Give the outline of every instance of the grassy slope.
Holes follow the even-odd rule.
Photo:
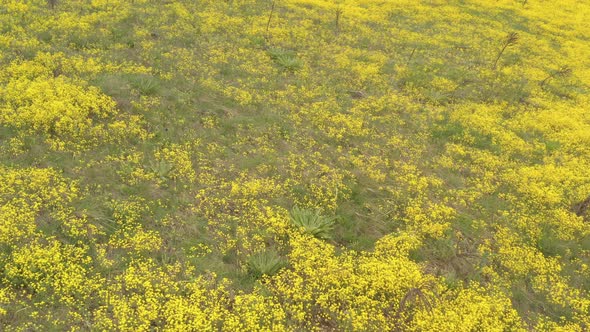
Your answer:
[[[17,328],[55,319],[55,326],[81,326],[96,319],[88,312],[103,306],[104,297],[87,294],[82,318],[68,316],[69,305],[60,306],[57,286],[24,286],[28,271],[15,253],[32,243],[64,243],[82,247],[92,262],[81,264],[90,271],[85,276],[97,294],[118,276],[127,275],[135,261],[150,261],[158,271],[174,265],[173,286],[211,272],[232,282],[231,291],[258,292],[259,283],[246,271],[250,255],[268,249],[290,258],[295,250],[290,238],[298,231],[289,224],[288,212],[294,205],[321,209],[325,215],[338,217],[330,242],[339,252],[370,251],[382,237],[410,234],[420,242],[408,254],[425,274],[436,276],[440,286],[453,292],[476,285],[500,290],[528,327],[585,326],[590,306],[588,268],[590,257],[590,223],[572,213],[572,207],[590,195],[590,124],[588,90],[590,79],[589,6],[572,0],[561,3],[502,1],[413,2],[277,0],[271,15],[269,1],[181,1],[177,2],[133,1],[64,1],[51,11],[43,1],[5,1],[1,14],[0,64],[7,69],[0,77],[0,159],[7,175],[17,169],[51,168],[81,189],[71,201],[61,202],[69,217],[60,217],[53,206],[36,209],[34,233],[3,244],[3,324]],[[87,117],[107,127],[86,146],[76,146],[82,136],[39,125],[38,119],[18,121],[8,110],[31,104],[16,97],[23,94],[17,82],[27,75],[36,77],[35,63],[51,69],[47,81],[66,76],[72,86],[95,86],[116,102],[116,115]],[[61,224],[73,216],[82,217],[85,231],[74,231]],[[2,204],[17,206],[7,188],[18,186],[4,178]],[[508,33],[518,32],[518,42],[507,47],[493,67]],[[61,150],[50,144],[55,138],[66,143]],[[111,125],[117,121],[128,124],[122,131]],[[318,322],[315,327],[336,328],[332,323]],[[124,326],[121,316],[114,315],[113,324]],[[6,225],[5,235],[15,231]]]

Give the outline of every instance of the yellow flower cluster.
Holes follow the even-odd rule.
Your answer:
[[[140,119],[135,116],[125,121],[115,118],[118,113],[115,101],[101,92],[98,88],[91,86],[77,78],[69,78],[62,73],[62,66],[71,65],[66,61],[61,61],[64,55],[51,56],[47,54],[40,54],[35,60],[11,63],[0,78],[2,85],[0,97],[4,105],[0,110],[0,124],[22,130],[22,135],[42,134],[54,150],[74,150],[96,145],[101,141],[117,139],[131,135],[144,138],[148,135],[140,126]],[[87,66],[87,71],[94,71]]]

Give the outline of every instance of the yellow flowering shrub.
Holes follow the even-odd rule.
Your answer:
[[[71,245],[64,245],[54,239],[46,245],[32,243],[28,246],[14,251],[11,256],[11,260],[5,267],[5,278],[16,287],[24,289],[38,297],[42,297],[49,304],[55,301],[62,303],[67,306],[82,305],[88,301],[92,293],[96,291],[96,282],[88,273],[87,267],[90,263],[91,259],[83,248],[77,248]]]
[[[2,113],[3,124],[25,129],[31,129],[49,136],[49,140],[57,140],[51,144],[57,149],[62,149],[64,144],[60,140],[75,141],[83,146],[94,143],[85,141],[89,137],[96,137],[94,140],[103,135],[101,126],[93,125],[92,118],[103,119],[115,113],[114,102],[107,97],[99,93],[96,88],[84,89],[72,84],[62,77],[58,77],[54,79],[46,78],[14,81],[7,84],[2,95],[3,101],[10,106],[4,109]]]
[[[156,159],[169,163],[171,166],[170,174],[168,176],[173,179],[177,179],[189,182],[194,181],[196,176],[191,159],[191,157],[187,149],[177,145],[173,145],[170,147],[166,147],[155,153]]]
[[[100,141],[118,140],[123,137],[133,134],[145,138],[147,134],[141,128],[139,118],[133,116],[127,121],[116,120],[118,111],[114,100],[97,89],[78,79],[71,79],[61,73],[61,67],[70,65],[60,54],[53,56],[41,53],[37,56],[37,60],[11,64],[2,76],[3,87],[0,91],[0,98],[3,102],[0,120],[2,124],[22,130],[24,134],[38,133],[44,136],[53,149],[57,150],[86,148],[95,145]]]
[[[433,309],[432,312],[423,312],[417,315],[415,322],[417,323],[412,330],[421,331],[470,331],[474,330],[493,331],[526,331],[517,312],[513,309],[509,299],[501,293],[486,294],[482,289],[475,287],[466,289],[446,295],[447,299],[443,300],[445,303]]]

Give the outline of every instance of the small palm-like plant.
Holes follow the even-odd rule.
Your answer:
[[[154,173],[162,180],[166,180],[170,175],[174,168],[175,167],[171,164],[163,160],[159,161],[151,164],[150,167],[153,173]]]
[[[291,212],[291,220],[293,224],[301,228],[307,233],[322,239],[331,239],[331,232],[334,226],[335,221],[335,217],[327,217],[320,214],[319,210],[302,209],[295,206]]]
[[[293,51],[283,49],[277,47],[273,47],[268,50],[269,56],[273,60],[280,66],[286,70],[290,72],[294,72],[297,70],[302,68],[303,63],[296,55]]]
[[[259,278],[265,275],[271,276],[275,274],[281,269],[287,265],[287,263],[276,251],[272,250],[265,251],[254,254],[248,258],[247,265],[248,270],[249,274],[256,278]]]
[[[138,89],[141,94],[146,95],[152,95],[156,93],[159,89],[160,85],[156,78],[148,75],[135,75],[137,76],[132,76],[131,80],[131,84],[134,88]]]

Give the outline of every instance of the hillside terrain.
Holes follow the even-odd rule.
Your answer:
[[[590,2],[573,0],[423,0],[0,0],[0,331],[589,331],[590,323]]]

